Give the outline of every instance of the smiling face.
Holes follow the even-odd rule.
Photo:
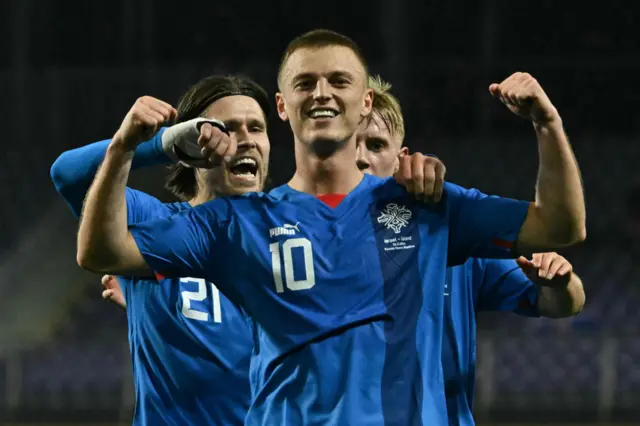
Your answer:
[[[367,77],[365,68],[355,52],[346,46],[331,45],[322,47],[300,48],[291,53],[282,68],[280,79],[281,92],[276,95],[276,99],[279,116],[290,124],[297,141],[308,145],[320,143],[334,144],[348,141],[355,133],[360,123],[371,111],[372,91],[366,85]]]
[[[206,186],[208,192],[216,196],[235,195],[247,192],[262,191],[267,177],[270,151],[270,144],[267,132],[267,126],[264,114],[259,104],[252,97],[240,95],[224,97],[209,105],[203,117],[218,119],[223,122],[231,138],[237,142],[238,146],[237,153],[231,161],[210,169],[198,169],[198,180],[200,184]]]

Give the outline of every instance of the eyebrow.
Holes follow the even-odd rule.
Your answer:
[[[292,79],[292,83],[296,83],[302,80],[311,79],[315,78],[314,74],[310,73],[302,73],[297,75]]]
[[[347,71],[343,70],[339,70],[330,73],[330,77],[347,77],[353,79],[354,77],[355,76],[351,73]]]
[[[266,122],[258,117],[249,117],[246,121],[248,127],[257,125],[262,127],[266,127]],[[239,127],[245,122],[245,120],[235,119],[224,120],[225,127],[232,129]]]
[[[354,78],[353,74],[345,70],[336,70],[328,73],[328,78],[335,77],[346,77],[352,79]],[[317,74],[307,72],[296,75],[292,80],[294,84],[302,80],[309,79],[315,79]]]

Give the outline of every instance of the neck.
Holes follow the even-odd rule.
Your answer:
[[[358,168],[356,162],[356,143],[350,139],[345,142],[331,145],[327,142],[319,142],[317,146],[301,143],[296,137],[295,146],[296,172],[289,182],[289,186],[296,190],[314,195],[321,195],[333,193],[348,194],[362,181],[363,174]],[[328,145],[331,149],[327,150]]]
[[[191,198],[188,202],[192,207],[199,205],[212,200],[216,198],[216,195],[209,190],[203,188],[199,188],[197,193],[195,197]]]

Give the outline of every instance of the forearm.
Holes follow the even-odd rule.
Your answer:
[[[105,140],[62,153],[51,167],[50,174],[56,189],[65,200],[75,215],[79,218],[82,208],[82,203],[100,165],[104,159],[106,152],[111,140]],[[163,129],[151,139],[141,144],[136,148],[133,162],[131,168],[148,167],[171,163],[172,161],[162,148],[161,136]]]
[[[126,195],[126,186],[134,155],[134,151],[127,151],[114,139],[107,149],[104,160],[87,195],[78,233],[77,259],[80,266],[96,272],[119,273],[132,272],[144,265],[144,260],[140,264],[141,255],[135,251],[135,243],[128,232]]]
[[[538,290],[538,311],[541,316],[552,318],[563,318],[575,315],[582,311],[586,299],[582,283],[577,274],[573,273],[571,278],[566,286],[557,288],[553,287],[537,286]]]
[[[586,236],[586,215],[582,183],[579,168],[571,146],[563,129],[560,117],[556,114],[555,118],[543,125],[534,124],[539,146],[539,153],[540,163],[537,181],[535,206],[530,210],[530,215],[534,215],[538,225],[529,228],[529,235],[524,228],[519,242],[525,246],[550,248],[566,246],[583,241]]]

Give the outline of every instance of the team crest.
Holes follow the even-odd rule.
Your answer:
[[[403,227],[407,226],[412,215],[412,212],[404,206],[400,206],[394,203],[389,203],[385,208],[381,215],[377,219],[378,223],[385,225],[387,229],[393,230],[396,234],[400,233]]]

